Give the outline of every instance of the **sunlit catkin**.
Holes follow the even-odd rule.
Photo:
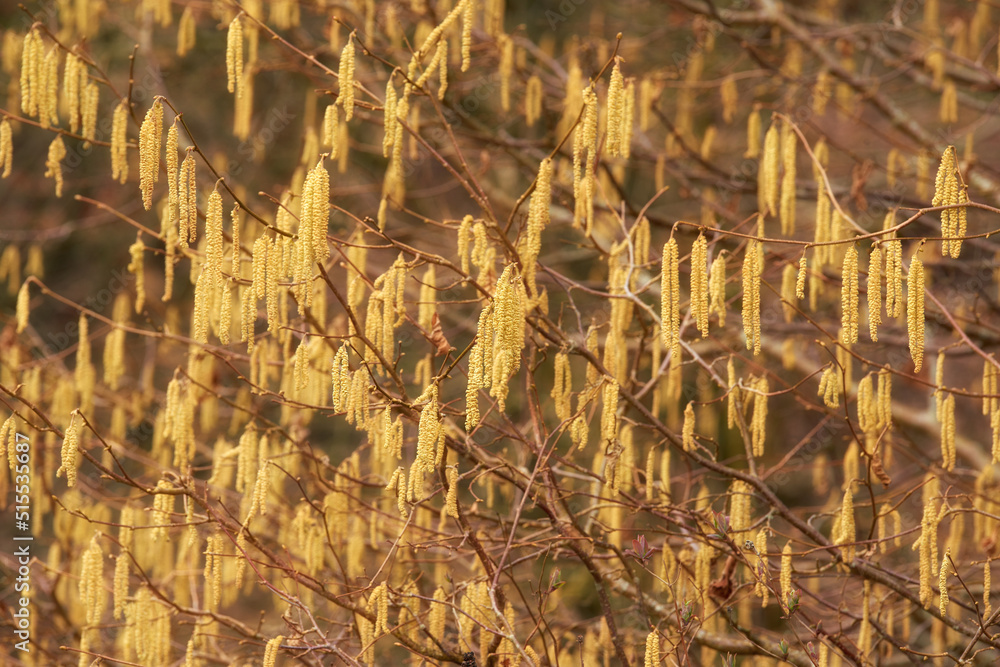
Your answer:
[[[842,270],[842,291],[841,295],[842,307],[842,341],[850,345],[858,341],[859,315],[858,253],[855,247],[851,243],[845,253]]]
[[[764,150],[762,155],[758,177],[758,210],[762,215],[773,216],[778,215],[779,176],[780,152],[780,138],[776,123],[772,123],[765,135],[764,142]]]
[[[227,36],[226,61],[227,73],[227,88],[230,93],[236,93],[238,98],[243,96],[243,69],[244,65],[243,46],[242,14],[238,14],[229,24]]]
[[[726,262],[724,252],[720,252],[713,261],[711,265],[709,277],[709,313],[716,313],[719,327],[724,327],[726,318]]]
[[[47,156],[45,177],[50,177],[54,179],[55,185],[55,193],[57,197],[61,197],[63,185],[62,160],[66,157],[66,150],[61,133],[50,143]]]
[[[608,444],[616,439],[618,432],[618,421],[617,412],[619,389],[618,381],[610,380],[604,384],[602,392],[601,434],[603,443]]]
[[[461,37],[461,72],[467,71],[471,63],[472,30],[475,14],[476,4],[476,0],[460,0],[463,7]]]
[[[647,635],[646,642],[644,662],[644,667],[658,667],[660,664],[660,646],[658,633],[654,630]]]
[[[684,412],[684,418],[682,430],[682,439],[684,451],[688,452],[693,450],[696,444],[694,435],[695,427],[695,414],[693,406],[693,402],[688,402]]]
[[[915,367],[913,372],[919,372],[922,366],[924,347],[924,278],[923,264],[916,254],[920,252],[919,248],[911,260],[907,282],[907,325],[909,348]]]
[[[709,281],[707,255],[707,241],[704,234],[700,234],[692,246],[691,257],[690,290],[691,308],[697,326],[703,338],[708,335],[709,325]]]
[[[0,173],[0,177],[6,178],[10,175],[12,168],[13,147],[12,138],[12,129],[8,118],[5,117],[0,123],[0,169],[2,169],[2,173]]]
[[[15,316],[16,322],[16,333],[22,333],[27,326],[29,318],[30,295],[28,282],[26,281],[21,286],[17,295]]]
[[[339,73],[339,91],[336,103],[344,112],[344,121],[350,121],[353,116],[354,106],[355,47],[354,42],[354,32],[352,32],[340,56]]]
[[[125,183],[128,177],[127,140],[128,107],[124,98],[115,109],[113,116],[110,146],[112,171],[112,178],[117,180],[121,183]]]
[[[445,501],[445,508],[446,514],[450,517],[457,519],[459,518],[457,499],[459,474],[456,466],[449,466],[446,470],[448,484],[448,488]]]
[[[77,472],[80,464],[79,455],[79,440],[82,418],[78,417],[77,410],[71,414],[70,423],[66,428],[61,450],[61,464],[56,473],[56,477],[66,476],[68,487],[74,487],[77,477]]]
[[[281,634],[268,641],[265,647],[264,655],[262,661],[262,667],[275,667],[277,657],[280,646],[283,642],[284,638]]]
[[[843,558],[846,563],[850,563],[854,559],[856,534],[854,510],[853,507],[853,492],[850,487],[845,491],[840,514],[840,519],[837,538],[835,541],[838,545],[843,546]]]
[[[942,401],[940,427],[941,431],[940,435],[942,458],[942,467],[948,471],[954,471],[956,460],[956,446],[955,442],[956,434],[955,411],[955,399],[954,394],[951,393]]]
[[[163,108],[160,99],[156,98],[152,106],[147,112],[140,129],[139,146],[140,172],[140,190],[142,194],[144,208],[148,211],[152,205],[152,196],[153,188],[159,177],[159,170],[160,148],[162,135]]]
[[[791,542],[787,542],[783,548],[781,557],[780,582],[781,597],[786,607],[791,605],[791,594],[793,593],[792,584],[792,555]]]
[[[672,238],[664,245],[662,254],[661,293],[661,332],[664,349],[673,354],[680,354],[680,322],[679,305],[680,301],[678,248],[676,239]]]
[[[611,156],[622,156],[622,151],[624,100],[624,79],[620,70],[620,61],[616,61],[612,72],[607,95],[607,133],[606,146]]]
[[[760,288],[763,258],[762,244],[752,238],[746,245],[742,272],[743,282],[742,317],[747,349],[753,351],[754,355],[760,354],[761,348]]]
[[[106,597],[103,573],[103,554],[99,542],[99,533],[95,533],[82,557],[80,576],[78,587],[79,595],[85,611],[87,625],[93,625],[100,622],[100,618],[105,605]]]
[[[792,235],[795,231],[796,193],[796,155],[797,137],[790,124],[786,122],[783,126],[783,130],[781,134],[781,158],[783,173],[781,184],[779,209],[781,233],[785,235]]]
[[[747,127],[747,142],[748,146],[743,156],[744,158],[753,159],[758,158],[760,154],[761,130],[761,119],[759,109],[754,108],[748,116]]]
[[[768,401],[769,385],[766,377],[760,377],[753,388],[755,389],[751,425],[752,454],[757,457],[763,456],[766,436],[767,405]]]

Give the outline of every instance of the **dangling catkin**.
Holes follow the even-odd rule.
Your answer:
[[[753,351],[754,355],[759,354],[761,349],[760,289],[763,250],[761,244],[755,239],[750,239],[746,246],[742,271],[743,283],[742,317],[747,349]]]
[[[764,144],[764,151],[761,160],[758,178],[758,209],[762,216],[775,216],[778,212],[780,146],[780,138],[776,123],[772,123],[765,135]]]
[[[859,315],[858,257],[856,249],[853,244],[848,246],[844,258],[842,272],[842,329],[844,333],[842,337],[843,342],[850,344],[856,343],[858,339]]]
[[[691,309],[696,324],[703,338],[707,337],[709,328],[709,283],[707,256],[707,241],[704,234],[700,234],[692,246],[691,257],[690,290]]]
[[[919,372],[922,366],[924,347],[924,279],[923,264],[916,254],[920,252],[919,247],[911,260],[907,282],[907,324],[909,348],[915,367],[913,372]]]
[[[647,634],[644,662],[644,667],[659,667],[660,663],[660,651],[659,636],[655,630]]]
[[[354,91],[355,57],[354,32],[352,31],[341,54],[339,68],[339,92],[335,103],[343,109],[345,122],[350,121],[353,116],[354,108]]]
[[[53,140],[49,146],[46,163],[46,168],[45,177],[50,177],[54,179],[55,183],[55,192],[57,197],[61,197],[63,185],[63,178],[61,161],[66,157],[66,150],[61,133]]]
[[[71,414],[70,422],[65,431],[61,452],[61,464],[56,472],[56,477],[65,476],[67,480],[67,486],[71,488],[75,485],[80,461],[78,449],[79,444],[80,422],[77,418],[77,410]]]
[[[752,454],[757,457],[763,456],[766,434],[767,407],[769,384],[765,377],[761,377],[756,381],[755,388],[751,426]]]
[[[127,140],[128,107],[124,98],[115,109],[113,116],[110,147],[112,170],[112,178],[117,180],[121,183],[125,183],[128,177]]]
[[[687,404],[684,413],[684,418],[682,430],[682,439],[684,451],[688,452],[693,450],[695,446],[694,432],[695,428],[695,415],[692,401]]]
[[[949,393],[942,403],[941,416],[941,435],[942,467],[949,472],[954,470],[956,461],[956,449],[955,440],[956,434],[955,411],[955,399],[954,394]]]
[[[760,153],[760,149],[761,121],[759,109],[755,107],[748,116],[747,133],[747,140],[748,146],[743,157],[749,159],[755,159],[759,157]]]
[[[27,326],[29,317],[30,294],[27,280],[21,286],[18,292],[16,303],[16,331],[18,334],[23,332]]]
[[[882,323],[881,316],[881,295],[882,251],[879,243],[874,243],[870,255],[867,283],[867,294],[870,338],[873,342],[877,342],[877,328]]]
[[[268,641],[265,647],[264,655],[262,661],[262,667],[275,667],[277,657],[280,646],[284,640],[284,638],[281,634]]]
[[[726,295],[725,291],[726,279],[726,263],[724,251],[721,251],[713,261],[710,269],[709,286],[710,297],[709,312],[717,315],[719,327],[724,327],[726,316]]]
[[[0,169],[2,169],[2,173],[0,177],[6,178],[10,175],[12,168],[12,157],[13,153],[12,134],[11,126],[8,118],[5,117],[0,123]]]
[[[662,254],[661,293],[661,332],[664,349],[675,355],[680,353],[680,339],[679,326],[680,322],[679,309],[680,296],[679,289],[679,274],[678,249],[676,239],[672,238],[664,245]]]
[[[795,230],[796,181],[796,155],[797,137],[787,120],[783,125],[783,130],[781,136],[781,156],[783,172],[780,195],[780,218],[781,234],[788,236],[794,234]]]
[[[227,35],[226,62],[227,72],[227,92],[235,93],[238,99],[243,96],[243,69],[244,65],[243,46],[242,12],[230,22]]]
[[[142,195],[144,208],[148,211],[152,205],[152,194],[153,188],[159,177],[160,146],[162,137],[163,106],[157,97],[146,115],[140,129],[139,145],[140,167],[140,188]]]

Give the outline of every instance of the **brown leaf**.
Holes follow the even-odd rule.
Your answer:
[[[435,356],[441,356],[455,349],[450,344],[444,335],[442,329],[439,315],[435,312],[432,319],[432,328],[430,334],[427,338],[436,348]]]
[[[885,471],[882,464],[882,459],[881,455],[877,454],[872,458],[871,469],[882,484],[884,488],[888,488],[891,482],[891,478]]]

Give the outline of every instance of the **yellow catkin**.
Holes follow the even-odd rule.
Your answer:
[[[61,197],[63,185],[62,160],[66,157],[66,149],[61,135],[57,135],[55,139],[50,143],[47,156],[45,177],[50,177],[54,179],[56,196]]]
[[[563,422],[569,420],[572,415],[571,403],[572,385],[572,377],[568,353],[560,352],[556,354],[555,362],[554,383],[551,395],[557,418]]]
[[[767,407],[769,388],[769,384],[766,378],[762,377],[755,382],[755,387],[751,428],[752,450],[753,455],[759,457],[764,455],[764,449],[766,434]]]
[[[867,282],[867,295],[870,339],[874,342],[878,342],[877,332],[878,326],[882,323],[881,314],[882,303],[881,294],[882,250],[876,242],[871,249]]]
[[[919,598],[924,610],[930,607],[932,592],[931,583],[932,573],[932,564],[937,554],[932,553],[936,550],[937,542],[936,526],[937,522],[937,510],[932,499],[928,498],[925,501],[921,526],[921,534],[914,546],[914,548],[919,550]]]
[[[353,116],[354,106],[355,47],[354,42],[354,33],[352,32],[340,56],[339,73],[339,92],[335,103],[344,111],[344,121],[350,121]]]
[[[742,272],[743,282],[742,317],[747,349],[753,351],[754,355],[760,354],[761,348],[760,288],[763,249],[761,244],[755,239],[750,239],[746,246]]]
[[[81,569],[78,590],[85,613],[87,625],[93,625],[99,622],[106,601],[103,576],[103,554],[99,542],[99,533],[95,533],[82,557]]]
[[[727,427],[732,430],[736,424],[736,417],[738,413],[738,403],[740,399],[740,389],[737,385],[734,362],[731,355],[727,363],[727,385],[729,389],[727,405]]]
[[[720,252],[718,256],[714,259],[711,265],[709,279],[709,291],[710,295],[709,312],[717,315],[719,327],[724,327],[726,316],[726,262],[724,253]]]
[[[792,586],[792,553],[791,542],[787,542],[783,548],[781,558],[780,581],[781,597],[786,607],[790,605],[793,591]]]
[[[523,269],[523,276],[529,296],[534,300],[540,295],[536,283],[537,261],[542,245],[542,234],[550,221],[551,195],[552,163],[550,159],[546,157],[540,164],[534,190],[529,201],[527,228],[523,240],[519,245],[519,252]]]
[[[284,640],[284,636],[278,635],[267,642],[262,660],[262,667],[275,667],[277,657],[280,646]]]
[[[661,291],[661,332],[664,349],[675,355],[680,353],[680,324],[679,305],[680,301],[678,247],[675,239],[671,238],[664,246],[662,256]]]
[[[956,462],[956,446],[955,442],[956,434],[955,411],[955,399],[954,394],[949,393],[942,403],[941,414],[941,437],[942,465],[945,470],[950,471],[954,470]]]
[[[19,289],[16,302],[16,333],[22,333],[27,326],[29,318],[30,295],[28,282],[24,282]]]
[[[766,585],[770,578],[767,556],[768,545],[767,542],[768,530],[767,526],[762,526],[753,540],[753,544],[757,553],[755,594],[761,598],[761,608],[766,607],[769,600],[770,588]]]
[[[177,44],[176,52],[179,57],[183,57],[195,46],[196,36],[196,24],[191,6],[187,6],[182,14],[178,25]]]
[[[158,97],[147,112],[140,129],[139,145],[140,167],[140,190],[142,194],[144,208],[148,211],[152,205],[152,194],[153,188],[159,177],[160,146],[162,137],[163,107]]]
[[[610,380],[605,383],[602,390],[601,438],[603,442],[607,444],[615,440],[618,434],[618,418],[617,413],[619,386],[616,380]]]
[[[947,585],[948,573],[951,567],[950,560],[950,554],[951,548],[950,546],[945,549],[945,553],[940,564],[938,585],[939,589],[939,599],[938,604],[939,611],[942,617],[947,617],[947,609],[949,604],[948,583]]]
[[[644,667],[658,667],[660,664],[660,649],[659,636],[655,630],[647,634],[644,661]]]
[[[117,180],[121,183],[125,183],[128,177],[127,139],[128,108],[125,100],[122,100],[113,113],[113,117],[110,147],[112,170],[112,178]]]
[[[0,123],[0,169],[2,169],[2,173],[0,173],[0,177],[6,178],[11,174],[13,153],[12,130],[8,117],[5,117]]]
[[[616,61],[612,72],[607,95],[607,131],[606,146],[610,155],[616,157],[622,155],[623,121],[624,105],[624,79],[620,70],[620,62]]]
[[[691,270],[690,279],[691,309],[696,324],[703,338],[708,335],[709,325],[709,281],[707,255],[707,240],[703,234],[699,235],[692,247],[691,256]]]
[[[797,136],[787,121],[783,126],[783,130],[781,134],[781,158],[783,173],[781,185],[779,209],[781,233],[785,235],[791,235],[795,233],[796,177],[796,156]]]
[[[475,0],[461,0],[461,4],[463,8],[462,18],[461,41],[461,72],[467,71],[471,63],[472,30],[475,14],[476,4]]]
[[[244,65],[242,15],[237,15],[229,24],[227,36],[226,61],[227,73],[227,90],[231,93],[235,92],[238,98],[243,96],[243,69]]]
[[[990,598],[991,588],[991,561],[987,559],[984,563],[983,604],[983,618],[989,618],[992,614],[992,610]]]
[[[902,286],[902,250],[901,241],[897,239],[891,239],[886,244],[885,271],[886,292],[885,309],[887,317],[897,318],[901,315],[904,301]]]
[[[845,491],[840,514],[840,519],[836,543],[844,547],[843,552],[843,558],[845,562],[849,563],[854,559],[856,546],[854,544],[856,537],[855,519],[853,505],[853,491],[849,488]]]
[[[70,132],[78,133],[80,127],[81,73],[85,74],[85,64],[71,51],[66,57],[64,68],[63,87],[63,98],[69,118]]]
[[[541,117],[543,108],[543,85],[541,79],[538,75],[532,75],[528,80],[526,85],[524,106],[525,108],[525,118],[527,127],[533,127],[535,123]]]
[[[795,306],[797,299],[795,292],[797,272],[795,266],[791,264],[786,264],[782,272],[781,291],[782,307],[785,321],[790,323],[793,319],[795,314]]]
[[[761,130],[762,126],[761,122],[760,111],[755,107],[748,116],[747,133],[747,139],[748,147],[744,154],[744,158],[753,159],[758,158],[760,154]]]
[[[67,480],[67,487],[75,486],[79,464],[79,437],[82,419],[78,419],[76,411],[71,414],[70,422],[65,431],[61,452],[61,464],[56,473],[56,477],[65,476]]]
[[[720,95],[722,106],[722,113],[724,122],[728,124],[732,122],[738,105],[738,89],[734,75],[728,75],[723,80],[720,86]]]
[[[458,484],[459,473],[456,466],[449,466],[446,470],[447,474],[448,488],[445,503],[445,510],[447,515],[458,520],[459,516],[457,502]]]
[[[692,451],[696,446],[694,434],[695,426],[695,414],[693,406],[693,402],[689,402],[686,407],[684,413],[684,418],[682,432],[682,438],[684,451]]]
[[[915,367],[913,372],[919,372],[922,366],[924,350],[924,276],[923,265],[915,252],[911,260],[907,282],[907,325],[909,349]]]
[[[939,108],[939,121],[946,124],[958,123],[958,107],[957,90],[954,81],[949,79],[945,81],[942,90]]]
[[[767,216],[774,216],[778,214],[779,181],[780,147],[780,135],[776,124],[772,123],[765,135],[764,142],[764,150],[762,155],[758,177],[758,209],[761,214]]]
[[[840,386],[841,377],[838,369],[834,366],[829,366],[825,369],[821,378],[818,393],[823,399],[825,405],[830,408],[837,408],[839,405],[839,400],[841,391]]]
[[[47,54],[39,67],[40,77],[39,86],[40,92],[38,115],[41,126],[46,129],[51,125],[58,125],[59,121],[58,114],[58,69],[60,52],[58,48],[54,46]]]
[[[113,583],[113,615],[116,620],[121,620],[122,618],[128,595],[128,587],[130,568],[130,556],[124,551],[117,556],[116,561]]]
[[[846,250],[843,263],[842,274],[842,328],[843,334],[841,338],[846,344],[854,344],[858,341],[859,315],[858,254],[856,249],[852,243]]]

